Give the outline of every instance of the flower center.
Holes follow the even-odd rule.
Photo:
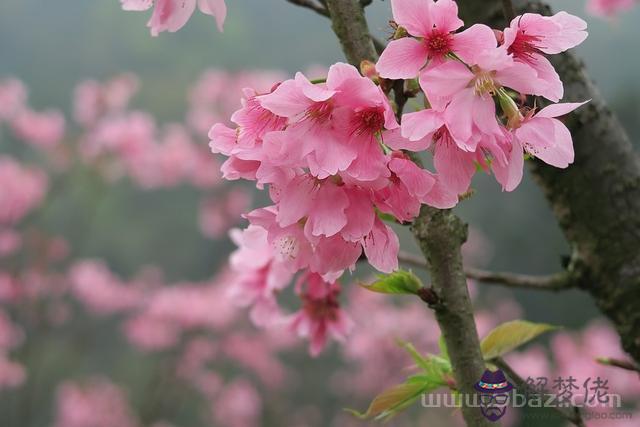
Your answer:
[[[492,96],[496,94],[498,89],[498,85],[496,83],[493,78],[495,72],[479,70],[474,69],[475,77],[473,84],[474,91],[476,95],[483,97],[487,95]]]
[[[337,320],[340,307],[337,298],[338,291],[331,291],[326,297],[320,298],[314,298],[307,296],[302,297],[304,301],[303,306],[304,311],[314,320]]]
[[[523,30],[519,29],[514,41],[508,49],[508,53],[514,55],[514,57],[527,61],[531,60],[537,55],[543,54],[539,47],[539,43],[542,39],[541,37],[528,34]]]
[[[239,133],[243,136],[261,139],[267,132],[284,129],[288,119],[276,115],[261,106],[258,100],[254,97],[247,100],[246,108],[247,110],[246,118],[240,120],[239,125],[241,129]]]
[[[453,38],[450,33],[441,32],[437,31],[433,31],[430,35],[425,38],[424,41],[429,51],[429,57],[442,57],[451,51],[451,47]]]
[[[315,122],[325,122],[329,120],[333,111],[333,106],[330,102],[326,101],[324,102],[317,102],[307,109],[305,113],[305,117]]]
[[[352,134],[359,135],[367,134],[374,135],[383,130],[385,120],[383,110],[378,107],[372,107],[356,112],[352,120]]]
[[[275,241],[275,246],[279,254],[286,260],[294,260],[297,256],[299,251],[299,247],[298,242],[296,238],[292,236],[284,236]]]

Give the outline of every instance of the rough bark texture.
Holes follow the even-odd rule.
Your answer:
[[[423,206],[420,215],[416,220],[412,229],[415,236],[431,266],[432,285],[438,296],[439,302],[435,307],[437,320],[442,331],[450,356],[455,378],[459,391],[466,394],[475,394],[473,387],[484,371],[484,365],[462,262],[461,247],[467,237],[467,226],[449,210],[440,210]],[[375,61],[377,57],[364,15],[362,6],[359,0],[326,0],[333,28],[350,63],[357,66],[365,59]],[[482,416],[479,408],[463,407],[462,412],[467,425],[471,427],[487,427],[492,424]]]
[[[573,102],[591,99],[590,103],[568,116],[566,122],[573,136],[576,155],[575,163],[565,170],[556,169],[539,162],[529,162],[535,179],[543,189],[557,219],[573,250],[571,272],[579,286],[591,294],[602,311],[614,324],[621,338],[624,349],[640,363],[640,158],[633,148],[626,133],[608,107],[587,74],[583,63],[570,53],[550,57],[565,85],[565,100]],[[468,23],[486,22],[498,27],[506,22],[501,15],[501,1],[458,0],[462,16]],[[543,3],[535,2],[515,1],[516,10],[527,10],[550,15],[550,8]]]
[[[480,346],[464,270],[460,248],[467,238],[467,225],[449,210],[440,210],[423,206],[421,213],[412,226],[412,231],[429,263],[432,286],[439,300],[434,306],[436,317],[447,346],[457,386],[460,392],[467,395],[476,394],[473,385],[481,376],[485,368]],[[487,426],[491,425],[478,408],[463,408],[463,415],[468,426]]]
[[[326,0],[332,22],[332,27],[340,42],[344,53],[350,63],[358,68],[362,60],[376,61],[377,56],[364,13],[363,5],[359,1],[349,0]]]

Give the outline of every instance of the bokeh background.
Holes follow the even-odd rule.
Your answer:
[[[344,60],[326,19],[281,0],[228,0],[229,13],[223,34],[218,33],[211,18],[198,13],[177,33],[151,37],[145,25],[148,13],[123,13],[117,1],[62,0],[45,2],[34,0],[3,0],[0,4],[0,77],[17,77],[28,85],[30,103],[37,109],[56,107],[71,115],[72,94],[77,83],[88,78],[104,80],[124,71],[136,73],[142,86],[132,105],[149,112],[161,123],[185,121],[188,92],[205,70],[213,68],[235,73],[245,70],[271,70],[287,74]],[[160,266],[167,282],[206,280],[223,267],[234,244],[224,235],[214,240],[204,237],[198,227],[199,193],[188,186],[141,192],[126,182],[106,187],[80,174],[49,199],[46,213],[37,220],[48,230],[67,239],[73,258],[100,258],[120,277],[131,278],[145,265]],[[30,351],[23,350],[27,367],[39,370],[36,384],[31,375],[22,389],[0,390],[0,427],[35,427],[53,425],[57,413],[56,394],[61,381],[105,374],[124,387],[143,426],[165,419],[177,426],[207,425],[200,406],[187,402],[174,409],[171,395],[155,408],[143,409],[145,397],[156,388],[173,387],[156,379],[163,357],[131,349],[119,332],[119,319],[93,317],[79,312],[61,332],[42,334],[35,343],[27,333]],[[456,208],[482,242],[475,254],[487,268],[533,274],[557,272],[569,250],[541,192],[528,176],[515,193],[502,193],[491,177],[477,176],[473,184],[477,194]],[[603,94],[635,142],[640,139],[640,27],[640,6],[613,21],[587,16],[582,0],[555,0],[553,6],[581,16],[589,22],[590,37],[577,50]],[[283,365],[298,378],[287,393],[259,392],[264,406],[257,425],[347,425],[353,421],[340,417],[342,406],[362,407],[366,401],[362,395],[338,394],[326,379],[349,368],[334,346],[314,360],[301,351],[284,357]],[[490,311],[494,302],[514,298],[522,309],[521,318],[562,325],[569,331],[579,330],[599,315],[591,300],[577,290],[555,295],[482,287],[477,298],[478,305]],[[377,0],[367,9],[371,30],[382,38],[389,34],[390,3]],[[27,157],[26,151],[11,141],[10,132],[2,131],[0,138],[1,153]],[[415,246],[406,230],[399,230],[405,249],[415,251]],[[558,421],[514,421],[523,425],[563,425]],[[414,416],[397,420],[397,425],[415,425],[418,410]],[[254,206],[263,205],[265,195],[255,195]],[[391,378],[403,379],[403,372],[391,372]],[[449,425],[435,419],[430,425]],[[424,328],[424,333],[437,334],[432,328]],[[225,375],[236,371],[221,367]],[[360,318],[366,330],[367,315]]]

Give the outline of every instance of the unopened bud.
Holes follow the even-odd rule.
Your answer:
[[[522,116],[516,103],[502,87],[497,92],[498,99],[501,107],[504,113],[507,118],[507,126],[512,129],[517,128],[522,120]]]
[[[363,60],[360,64],[360,70],[362,75],[372,80],[376,83],[379,83],[380,77],[377,71],[374,63],[368,60]]]

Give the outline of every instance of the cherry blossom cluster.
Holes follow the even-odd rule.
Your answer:
[[[37,111],[28,106],[28,91],[21,81],[12,78],[0,80],[0,125],[4,122],[11,128],[16,137],[25,143],[40,149],[50,150],[58,146],[65,134],[66,126],[64,117],[60,111],[54,110]]]
[[[555,103],[564,96],[563,84],[546,55],[557,54],[578,45],[587,37],[586,22],[563,11],[549,17],[528,13],[515,17],[504,31],[495,31],[485,25],[477,24],[463,31],[463,21],[458,18],[457,4],[452,0],[427,1],[417,0],[404,1],[392,0],[393,15],[397,28],[394,38],[382,54],[376,68],[383,79],[417,79],[425,97],[426,110],[404,114],[401,134],[411,142],[401,147],[418,151],[428,149],[433,151],[435,169],[449,188],[457,193],[466,192],[476,169],[491,171],[506,191],[514,190],[522,179],[524,152],[556,167],[565,168],[574,161],[574,153],[570,132],[557,118],[577,109],[582,103],[553,104],[538,110],[528,97],[542,97]]]
[[[211,149],[228,157],[220,169],[227,180],[245,179],[255,181],[258,188],[268,187],[272,205],[247,213],[250,227],[234,237],[240,248],[232,260],[238,278],[237,282],[257,324],[268,325],[279,311],[275,296],[299,273],[297,290],[308,319],[292,321],[292,327],[312,339],[312,353],[318,352],[329,335],[341,340],[349,323],[340,311],[336,296],[340,289],[336,280],[364,255],[372,266],[385,273],[397,269],[398,237],[383,218],[402,223],[410,222],[417,216],[423,203],[437,208],[452,208],[469,189],[474,175],[479,169],[493,174],[504,190],[513,191],[522,180],[525,155],[537,158],[555,167],[566,168],[574,159],[571,135],[559,118],[584,103],[556,103],[564,96],[563,84],[547,57],[579,45],[587,36],[585,22],[563,11],[549,18],[531,13],[516,17],[503,32],[478,24],[464,30],[454,0],[392,0],[395,35],[376,64],[363,64],[364,77],[354,66],[338,63],[329,68],[326,79],[310,80],[301,72],[263,92],[245,88],[242,108],[232,115],[233,128],[220,123],[210,128]],[[399,80],[423,98],[426,108],[400,115],[389,99],[393,80]],[[431,152],[436,173],[428,172],[415,162],[417,153]],[[545,98],[550,105],[538,110],[536,97]],[[324,280],[324,292],[317,292],[316,280]]]
[[[271,93],[261,95],[246,89],[244,106],[232,116],[236,130],[221,124],[214,125],[210,132],[212,150],[230,157],[222,166],[223,176],[228,179],[242,178],[256,181],[258,186],[268,185],[273,205],[247,214],[250,224],[263,228],[279,260],[288,264],[292,271],[305,270],[321,275],[330,281],[340,276],[345,269],[352,269],[363,252],[373,266],[381,271],[390,272],[397,268],[398,239],[393,230],[378,217],[377,212],[389,214],[401,222],[410,221],[417,216],[422,203],[444,208],[457,204],[458,195],[445,190],[435,175],[415,165],[405,153],[393,148],[403,144],[399,125],[386,95],[369,79],[361,76],[355,67],[345,64],[335,64],[329,70],[326,82],[314,84],[301,74],[276,86]]]

